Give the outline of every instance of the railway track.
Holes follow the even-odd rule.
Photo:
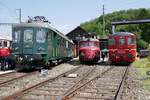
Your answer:
[[[121,100],[121,96],[123,88],[123,84],[125,80],[126,76],[128,72],[128,67],[113,67],[96,76],[84,83],[77,87],[76,89],[70,90],[70,92],[66,93],[62,96],[61,100],[92,100]]]
[[[10,73],[1,74],[0,77],[0,85],[4,84],[17,79],[18,78],[24,77],[27,73],[23,73],[15,72],[8,72]]]
[[[57,77],[50,78],[37,84],[29,86],[29,87],[21,89],[12,93],[12,94],[7,96],[3,96],[3,99],[1,100],[71,100],[96,100],[115,100],[119,98],[120,98],[121,93],[120,90],[122,89],[122,85],[125,79],[125,76],[128,74],[124,74],[125,72],[127,73],[127,67],[112,67],[92,66],[81,66],[79,67],[68,71],[56,76]],[[71,73],[75,74],[78,76],[76,77],[69,77],[67,76]]]
[[[64,73],[60,76],[54,78],[46,81],[37,85],[34,86],[27,89],[21,90],[23,91],[18,91],[18,92],[10,96],[3,98],[6,100],[6,99],[8,100],[13,98],[21,100],[55,100],[60,98],[64,93],[68,93],[71,90],[78,87],[78,85],[84,82],[86,82],[89,80],[87,79],[84,78],[88,76],[90,77],[88,78],[90,79],[94,76],[99,73],[102,73],[104,70],[109,69],[104,67],[100,68],[100,66],[82,66],[77,70],[75,70],[70,73],[74,73],[78,75],[77,77],[73,78],[67,77],[67,76],[70,72]],[[63,76],[65,75],[66,77]]]
[[[42,77],[41,79],[41,75],[40,77],[38,72],[38,77],[36,77],[30,78],[35,75],[28,75],[27,77],[23,77],[23,78],[18,80],[18,82],[16,81],[8,83],[2,86],[0,86],[0,98],[2,98],[2,100],[14,100],[18,99],[19,95],[20,95],[26,91],[26,92],[31,89],[43,84],[44,83],[48,81],[52,81],[69,73],[71,73],[71,72],[76,70],[81,67],[80,65],[80,67],[76,67],[71,69],[68,71],[68,70],[63,73],[56,75],[53,74],[55,73],[50,73],[53,75],[49,77],[48,76],[46,77]],[[34,80],[36,80],[39,82],[34,82]],[[55,72],[58,70],[57,68]],[[30,83],[30,84],[28,83],[29,81]],[[39,79],[34,79],[37,78]],[[9,94],[8,92],[9,90]]]

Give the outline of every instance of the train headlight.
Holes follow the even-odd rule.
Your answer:
[[[29,60],[30,60],[31,62],[35,59],[31,57]]]

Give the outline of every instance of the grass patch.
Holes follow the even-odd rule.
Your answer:
[[[150,61],[146,58],[142,58],[144,59],[138,59],[133,63],[132,64],[133,67],[134,65],[135,69],[136,67],[139,73],[139,77],[141,80],[142,85],[143,83],[144,88],[150,90],[150,75],[147,75],[147,72],[150,71]]]

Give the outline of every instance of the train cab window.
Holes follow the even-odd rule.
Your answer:
[[[129,37],[128,40],[128,45],[136,44],[135,43],[135,38]]]
[[[7,41],[2,42],[4,43],[4,47],[7,47]]]
[[[1,40],[0,42],[0,47],[4,46],[3,45],[3,42]]]
[[[88,42],[80,42],[79,46],[80,44],[80,47],[84,47],[88,46]]]
[[[95,42],[88,42],[88,46],[94,46],[98,47],[99,45],[99,43]]]
[[[33,30],[31,29],[25,29],[24,32],[24,42],[33,42]]]
[[[115,45],[115,40],[116,39],[112,38],[110,39],[109,39],[108,43],[110,46]]]
[[[15,42],[20,42],[21,30],[15,30],[13,38],[14,43]]]
[[[125,39],[124,38],[120,38],[119,41],[119,45],[125,45]]]
[[[37,28],[36,41],[36,42],[40,43],[44,43],[46,40],[46,30],[45,30],[41,28],[39,28],[38,30]]]

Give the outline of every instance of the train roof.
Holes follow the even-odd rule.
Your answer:
[[[135,34],[128,32],[116,32],[116,33],[109,35],[112,36],[132,36],[130,35],[134,36]]]
[[[49,29],[55,32],[59,35],[67,40],[73,44],[72,40],[69,39],[63,34],[59,31],[52,27],[50,25],[48,22],[34,22],[28,23],[29,22],[22,23],[24,22],[17,24],[12,25],[14,26],[12,27],[40,27]]]
[[[99,42],[99,40],[97,39],[91,38],[87,38],[82,40],[81,39],[81,43],[83,41],[95,41]]]
[[[5,36],[1,36],[0,34],[0,40],[3,40],[12,41],[11,37]]]

